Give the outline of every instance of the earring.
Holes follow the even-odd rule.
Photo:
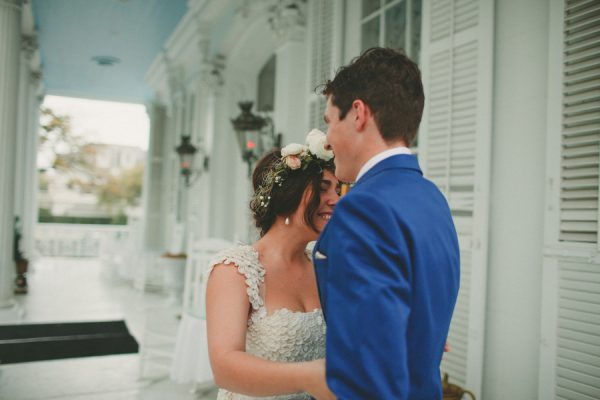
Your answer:
[[[289,217],[286,217],[284,223],[286,225],[290,225],[290,222]]]

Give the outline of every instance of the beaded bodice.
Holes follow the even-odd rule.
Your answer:
[[[248,328],[246,336],[246,352],[255,356],[272,361],[287,362],[296,362],[312,360],[325,357],[325,325],[322,312],[319,308],[309,312],[291,311],[285,308],[278,309],[268,315],[264,300],[264,286],[265,270],[259,261],[258,252],[251,246],[238,246],[219,253],[210,264],[210,269],[219,264],[230,264],[236,267],[239,273],[245,276],[248,296],[252,308],[248,321]],[[218,400],[246,400],[254,398],[229,392],[221,389],[218,396]],[[307,399],[311,398],[306,392],[297,394],[269,397],[268,399],[286,400]]]

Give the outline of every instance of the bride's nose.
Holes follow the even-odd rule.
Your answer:
[[[333,207],[335,206],[340,197],[340,196],[337,191],[333,190],[331,194],[327,197],[326,202],[327,205]]]

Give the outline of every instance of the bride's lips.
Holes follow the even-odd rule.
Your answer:
[[[330,212],[324,212],[316,214],[323,219],[327,221],[331,218],[332,213]]]

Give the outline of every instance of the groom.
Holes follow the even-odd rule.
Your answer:
[[[327,98],[325,117],[328,127],[327,139],[335,155],[336,174],[341,181],[355,182],[355,186],[337,204],[332,218],[322,233],[313,254],[321,300],[327,323],[326,352],[326,381],[330,390],[340,399],[442,399],[440,364],[459,287],[459,250],[457,237],[447,202],[435,185],[423,177],[417,159],[407,148],[417,133],[423,111],[424,97],[418,66],[401,53],[392,49],[372,48],[338,71],[334,79],[326,83],[322,92]]]

